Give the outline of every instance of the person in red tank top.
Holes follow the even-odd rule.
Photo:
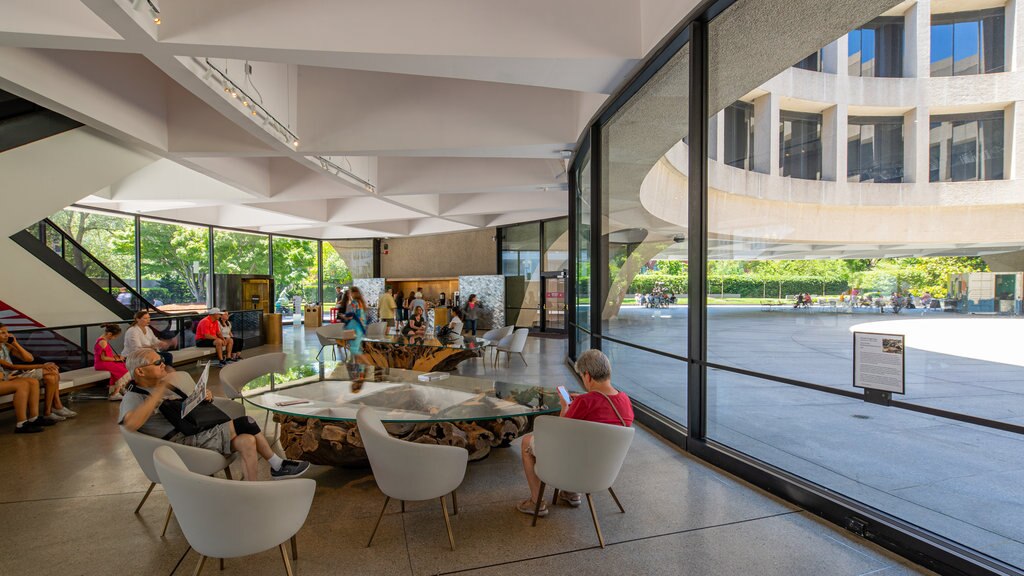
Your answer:
[[[587,393],[583,394],[570,393],[572,404],[566,405],[564,400],[559,396],[561,407],[560,416],[613,425],[631,426],[634,416],[630,400],[625,393],[617,390],[611,384],[611,367],[608,358],[599,350],[587,350],[576,360],[576,369],[582,380]],[[533,515],[535,510],[541,482],[534,470],[536,459],[533,450],[533,433],[523,436],[521,452],[524,472],[531,491],[530,498],[518,504],[517,509],[521,512]],[[559,492],[559,498],[575,508],[581,504],[580,494],[564,492]],[[546,504],[542,503],[538,516],[545,516],[547,512]]]

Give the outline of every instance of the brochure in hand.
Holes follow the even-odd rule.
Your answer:
[[[205,400],[207,391],[207,384],[209,376],[210,364],[207,363],[192,393],[188,395],[186,399],[182,402],[182,410],[181,417],[183,418],[187,415],[197,406]]]

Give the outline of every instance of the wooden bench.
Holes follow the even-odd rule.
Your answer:
[[[102,382],[108,382],[111,376],[108,371],[100,371],[90,367],[79,369],[60,373],[60,381],[59,390],[62,391],[83,388]],[[0,406],[9,406],[13,401],[13,394],[0,396]]]
[[[210,356],[216,356],[216,349],[211,347],[209,348],[202,348],[193,346],[191,347],[169,351],[172,355],[174,359],[173,364],[176,366],[192,363]]]

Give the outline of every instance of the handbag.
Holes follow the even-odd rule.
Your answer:
[[[161,414],[171,423],[175,430],[186,436],[191,436],[215,427],[231,420],[228,415],[211,403],[203,402],[198,405],[182,419],[181,415],[183,402],[188,397],[177,388],[170,388],[180,397],[179,399],[163,400],[158,408]],[[149,391],[133,384],[129,386],[129,390],[138,393],[149,396]]]

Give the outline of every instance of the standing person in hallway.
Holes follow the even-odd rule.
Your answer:
[[[378,301],[378,317],[380,321],[386,322],[389,328],[394,326],[395,318],[395,312],[398,306],[396,301],[392,294],[392,286],[386,286],[385,290]]]
[[[463,318],[466,326],[466,330],[470,331],[473,336],[477,336],[477,322],[480,316],[482,309],[481,304],[477,298],[476,294],[471,294],[468,299],[463,309]]]
[[[238,452],[241,456],[247,482],[257,480],[258,459],[261,455],[270,465],[272,479],[302,476],[309,467],[309,462],[282,459],[273,452],[258,425],[251,416],[243,416],[189,436],[177,431],[173,425],[158,409],[165,397],[172,399],[179,397],[172,392],[169,396],[166,365],[156,352],[150,349],[139,349],[128,356],[126,363],[132,378],[120,407],[118,423],[128,429],[183,445],[213,450],[225,456]],[[212,393],[208,391],[206,401],[213,401]]]
[[[405,306],[405,300],[404,295],[402,290],[399,290],[397,294],[394,298],[396,306],[396,318],[399,322],[407,320],[408,316]]]
[[[102,326],[104,332],[96,341],[94,345],[94,369],[102,371],[108,371],[111,375],[108,385],[108,400],[117,401],[122,399],[123,388],[127,383],[127,369],[124,363],[124,356],[117,354],[111,346],[111,342],[121,334],[121,327],[116,324],[106,324]]]
[[[429,309],[426,302],[423,298],[422,292],[418,290],[414,295],[414,297],[410,304],[409,309],[414,311],[418,307],[423,309],[424,313]]]
[[[361,354],[361,343],[366,333],[366,325],[368,314],[368,306],[359,288],[354,286],[349,291],[349,301],[345,316],[348,319],[344,328],[355,331],[356,337],[349,341],[349,348],[352,358],[358,361]],[[361,363],[369,363],[365,361]]]
[[[206,317],[201,320],[196,327],[196,346],[202,348],[215,348],[220,367],[226,366],[231,360],[232,355],[231,342],[223,338],[220,323],[221,310],[218,308],[212,308]]]
[[[35,382],[37,387],[45,386],[45,394],[43,402],[44,416],[39,420],[46,426],[46,422],[53,423],[77,416],[77,413],[64,407],[60,400],[59,387],[60,380],[58,367],[53,362],[34,363],[35,357],[23,347],[15,336],[10,334],[7,327],[0,322],[0,364],[5,380],[13,378],[24,378]],[[25,364],[14,364],[15,359],[19,360]]]
[[[164,361],[169,371],[173,372],[173,355],[166,350],[170,345],[159,339],[150,327],[151,317],[148,311],[142,310],[134,314],[133,321],[125,334],[125,341],[122,355],[126,357],[136,350],[145,348],[154,350]]]
[[[583,394],[570,394],[572,402],[568,406],[563,398],[559,395],[561,410],[559,416],[612,425],[631,426],[634,416],[631,401],[625,393],[617,390],[611,385],[611,366],[607,357],[600,351],[591,349],[581,353],[575,365],[587,392]],[[521,451],[524,472],[531,492],[530,498],[517,505],[517,510],[533,516],[539,496],[541,482],[535,471],[536,458],[533,449],[533,433],[523,435]],[[573,507],[578,507],[582,500],[579,493],[559,492],[559,500],[564,501]],[[547,512],[546,504],[542,503],[537,516],[545,516]]]

